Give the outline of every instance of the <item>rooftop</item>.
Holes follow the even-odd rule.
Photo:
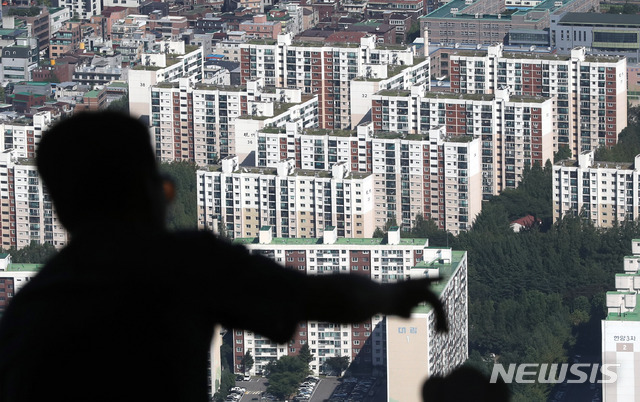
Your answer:
[[[452,257],[450,263],[443,263],[436,261],[429,263],[424,262],[416,265],[416,268],[433,269],[438,268],[441,280],[432,284],[431,289],[438,295],[440,295],[448,283],[455,271],[457,270],[465,256],[466,252],[462,251],[452,250]],[[429,305],[415,307],[413,313],[428,313],[433,307]]]
[[[613,14],[591,13],[566,13],[559,22],[565,25],[586,25],[601,26],[605,27],[610,26],[623,26],[640,27],[640,19],[637,15],[629,14]]]
[[[626,312],[618,313],[608,313],[605,319],[609,321],[640,321],[640,297],[636,297],[636,305],[634,310]],[[613,291],[609,291],[606,295],[613,294],[631,294],[631,292],[623,291],[624,292]]]
[[[388,245],[387,238],[337,238],[335,242],[336,243],[324,245],[322,237],[318,238],[288,238],[274,237],[270,244],[275,245],[315,245],[324,246],[327,248],[338,245],[376,246],[383,245]],[[401,246],[414,245],[420,246],[426,244],[429,239],[419,238],[401,238],[399,245]],[[259,237],[251,237],[249,238],[237,238],[233,240],[233,243],[238,244],[259,244]]]
[[[39,271],[40,268],[44,266],[44,264],[39,264],[19,263],[12,263],[7,266],[7,271],[20,272],[26,272]]]

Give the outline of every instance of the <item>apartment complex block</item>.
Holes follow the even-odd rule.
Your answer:
[[[376,130],[406,133],[408,135],[427,131],[443,125],[450,138],[469,136],[481,139],[482,157],[482,197],[487,199],[507,188],[515,188],[520,181],[525,166],[544,165],[546,161],[553,158],[553,99],[529,96],[509,96],[509,89],[497,89],[493,95],[459,94],[427,92],[423,95],[399,91],[380,91],[373,96],[372,120]]]
[[[604,227],[611,227],[617,222],[621,222],[625,220],[637,220],[640,216],[640,201],[638,196],[640,192],[640,155],[636,156],[634,164],[602,161],[598,162],[594,161],[594,151],[584,152],[575,160],[567,160],[556,163],[553,168],[553,194],[554,222],[566,214],[575,215],[579,214],[591,219],[595,226]]]
[[[374,131],[372,123],[358,126],[355,131],[303,129],[294,123],[286,124],[286,129],[258,131],[258,166],[275,167],[281,159],[292,158],[299,169],[328,169],[336,163],[346,163],[352,171],[374,173],[374,195],[375,227],[383,227],[392,217],[405,228],[413,227],[417,215],[434,220],[439,227],[455,233],[469,229],[481,207],[481,141],[470,136],[449,136],[443,126],[428,130],[423,134],[406,135],[399,133]]]
[[[409,321],[377,315],[361,323],[343,325],[314,321],[301,322],[292,340],[287,344],[278,345],[250,331],[234,330],[234,371],[242,372],[242,357],[249,350],[256,361],[251,373],[261,372],[268,363],[284,355],[296,355],[304,344],[308,344],[314,359],[309,366],[315,373],[323,372],[323,365],[328,357],[345,356],[377,371],[387,372],[390,400],[417,400],[421,384],[427,376],[446,373],[467,359],[468,351],[467,261],[465,252],[442,248],[429,248],[427,239],[402,239],[398,228],[391,228],[387,239],[352,239],[338,238],[337,228],[327,228],[320,238],[298,239],[274,238],[270,228],[264,228],[257,237],[236,239],[234,243],[245,245],[252,253],[267,256],[286,267],[311,275],[353,274],[362,275],[382,283],[386,283],[439,275],[442,279],[434,288],[445,305],[451,330],[446,334],[436,334],[433,310],[428,306],[418,306]],[[397,398],[407,392],[413,392],[408,399]],[[411,356],[411,364],[406,364],[407,356]]]
[[[615,291],[606,292],[607,316],[601,322],[602,336],[602,365],[609,365],[609,371],[615,372],[616,378],[603,378],[603,402],[628,401],[635,401],[640,399],[640,385],[637,373],[640,368],[640,310],[638,294],[640,290],[640,239],[633,239],[632,244],[632,255],[624,257],[624,272],[615,275]]]
[[[556,116],[554,131],[554,146],[568,146],[574,156],[585,150],[595,149],[599,146],[613,146],[617,141],[617,135],[627,125],[627,82],[626,62],[624,58],[587,55],[584,48],[575,48],[568,56],[556,55],[547,56],[539,54],[528,56],[518,53],[503,53],[502,45],[489,46],[488,51],[476,52],[462,51],[450,55],[451,92],[474,94],[493,93],[501,87],[508,87],[511,93],[517,96],[531,96],[554,97],[554,111]]]
[[[319,99],[319,124],[321,128],[334,129],[343,129],[358,124],[352,121],[352,105],[359,99],[351,99],[351,86],[354,79],[370,81],[372,90],[377,87],[381,89],[407,89],[414,85],[429,82],[429,62],[424,58],[414,57],[412,49],[402,46],[389,46],[377,44],[375,35],[365,35],[358,44],[326,45],[319,43],[301,43],[293,42],[291,34],[281,34],[276,41],[256,40],[240,44],[241,78],[243,83],[258,78],[264,78],[267,86],[291,88],[299,88],[307,95],[317,95]]]
[[[369,173],[351,173],[346,164],[335,164],[330,171],[315,171],[295,169],[293,160],[280,161],[276,169],[239,167],[237,157],[230,157],[223,160],[221,165],[198,170],[198,228],[218,231],[222,228],[233,238],[256,237],[263,226],[269,225],[277,237],[313,238],[318,236],[326,225],[336,226],[338,236],[350,238],[363,238],[371,236],[375,228],[373,222],[373,176]]]
[[[243,86],[213,86],[200,83],[194,84],[189,79],[181,78],[176,81],[159,83],[151,88],[150,126],[155,139],[156,157],[163,162],[186,160],[193,161],[200,166],[212,165],[229,156],[237,155],[240,159],[240,163],[252,165],[254,159],[256,146],[255,131],[267,126],[281,126],[288,121],[299,120],[304,127],[317,127],[318,115],[317,97],[303,96],[300,90],[280,88],[265,88],[263,79],[252,81]]]

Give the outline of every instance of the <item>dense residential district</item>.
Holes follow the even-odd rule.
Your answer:
[[[231,327],[217,330],[211,347],[210,390],[212,400],[421,401],[421,386],[428,377],[445,375],[465,363],[491,376],[499,367],[515,401],[640,401],[640,271],[640,33],[639,2],[583,0],[325,0],[3,0],[0,33],[0,194],[1,198],[0,311],[39,268],[46,258],[69,242],[34,165],[34,154],[43,132],[60,119],[78,112],[106,109],[128,112],[148,125],[158,161],[174,178],[181,194],[169,217],[171,228],[188,227],[212,231],[290,268],[311,275],[344,274],[363,275],[384,283],[439,275],[435,288],[445,305],[451,329],[444,335],[435,333],[433,311],[426,306],[417,308],[409,320],[377,315],[362,323],[343,325],[315,321],[301,322],[289,344],[276,344],[258,334]],[[509,367],[520,364],[580,364],[618,367],[614,377],[601,370],[585,381],[570,381],[579,371],[550,382],[528,372],[530,381],[509,381]],[[270,373],[287,371],[295,385],[279,383]]]

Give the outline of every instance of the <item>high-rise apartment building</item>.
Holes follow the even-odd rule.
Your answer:
[[[567,55],[525,55],[521,53],[503,53],[503,45],[489,46],[487,51],[463,51],[455,52],[450,55],[451,92],[465,94],[490,94],[503,87],[507,87],[514,96],[538,96],[555,98],[554,103],[555,124],[554,131],[554,147],[568,146],[573,155],[602,146],[612,146],[616,144],[618,134],[627,124],[627,85],[626,58],[587,55],[584,48],[575,48]]]
[[[52,7],[64,7],[69,9],[73,18],[78,18],[84,20],[88,20],[91,16],[100,15],[102,12],[102,2],[99,0],[52,0]]]
[[[640,200],[637,196],[640,192],[640,155],[636,156],[634,164],[617,162],[595,161],[593,150],[580,154],[577,160],[566,160],[557,162],[553,168],[553,212],[554,222],[566,215],[580,215],[591,220],[596,227],[611,227],[618,222],[626,220],[636,220],[640,218]]]
[[[341,129],[356,125],[359,121],[352,121],[352,105],[367,96],[368,92],[380,89],[409,89],[411,86],[429,82],[429,64],[427,59],[415,57],[412,49],[402,46],[377,44],[375,35],[368,35],[362,38],[359,44],[327,45],[323,44],[294,42],[291,33],[279,35],[277,40],[255,40],[240,44],[241,56],[241,78],[243,83],[258,78],[264,78],[267,86],[301,89],[305,95],[317,95],[319,99],[319,124],[321,128],[334,129]],[[358,94],[358,99],[352,99],[351,88],[353,80],[370,82],[370,90]]]
[[[271,228],[263,228],[257,237],[236,239],[235,243],[245,245],[252,253],[267,256],[289,269],[294,269],[309,275],[321,275],[344,274],[361,275],[382,283],[391,283],[403,280],[439,276],[443,279],[434,286],[445,306],[450,328],[447,334],[436,334],[433,309],[428,306],[418,306],[408,321],[379,315],[360,323],[342,325],[315,321],[301,322],[289,344],[277,344],[250,331],[234,330],[234,371],[242,372],[242,359],[248,350],[256,360],[251,373],[262,371],[266,364],[285,355],[297,355],[303,345],[307,344],[314,358],[309,367],[316,373],[324,371],[323,365],[328,357],[345,356],[375,371],[387,373],[389,400],[419,400],[419,391],[425,378],[431,375],[444,374],[464,362],[468,356],[467,261],[465,251],[455,251],[448,248],[430,248],[427,239],[401,239],[399,228],[392,228],[385,239],[352,239],[338,238],[337,228],[326,228],[321,238],[295,239],[273,238]]]
[[[373,107],[371,114],[375,130],[380,130],[410,134],[421,133],[443,125],[449,138],[454,139],[458,136],[470,136],[481,139],[482,163],[482,194],[484,199],[488,199],[507,188],[516,188],[521,179],[524,166],[542,165],[553,158],[553,99],[529,96],[509,96],[509,89],[496,89],[492,95],[438,93],[432,92],[420,94],[398,91],[381,91],[373,95]]]
[[[258,131],[258,166],[275,167],[282,159],[293,158],[297,168],[326,170],[337,163],[349,164],[351,171],[374,173],[374,193],[375,227],[383,227],[392,218],[405,228],[413,227],[417,215],[434,220],[439,227],[456,234],[469,228],[481,208],[481,140],[468,135],[449,136],[443,125],[420,134],[406,134],[395,132],[375,132],[372,123],[360,125],[355,131],[341,130],[305,129],[295,123],[288,123],[285,129]]]
[[[163,162],[190,160],[201,166],[217,164],[220,159],[235,155],[239,157],[242,164],[253,165],[256,145],[255,132],[263,127],[284,125],[287,121],[299,119],[304,127],[317,127],[317,97],[303,96],[299,89],[265,88],[263,79],[252,81],[243,86],[213,86],[200,83],[194,84],[188,79],[182,78],[176,81],[160,83],[151,88],[151,109],[150,122],[152,134],[155,138],[156,157]]]
[[[602,365],[610,365],[607,371],[613,371],[616,378],[603,378],[603,402],[630,401],[636,401],[640,399],[640,384],[638,374],[640,367],[640,311],[638,295],[640,288],[640,240],[635,238],[632,242],[632,255],[624,257],[624,272],[615,275],[615,291],[606,292],[607,316],[602,321]]]
[[[202,48],[186,44],[182,42],[172,42],[167,41],[158,43],[150,50],[142,55],[142,63],[131,69],[128,74],[129,94],[129,111],[133,116],[149,118],[151,111],[151,87],[161,82],[169,82],[176,81],[180,78],[189,78],[193,83],[202,81],[204,60]]]
[[[276,168],[261,168],[239,167],[237,157],[228,157],[218,166],[210,166],[198,171],[198,228],[218,231],[222,228],[232,238],[256,237],[263,226],[270,226],[277,237],[315,238],[325,226],[335,226],[340,237],[363,238],[372,236],[375,228],[373,222],[373,176],[369,173],[350,172],[347,164],[335,164],[330,171],[315,171],[295,169],[294,160],[282,160]]]
[[[2,194],[2,201],[0,207],[2,241],[2,247],[6,249],[11,247],[22,248],[34,242],[41,244],[48,243],[53,245],[57,248],[63,247],[68,241],[68,235],[55,214],[52,202],[39,176],[33,159],[18,157],[16,151],[4,151],[0,156],[0,194]]]

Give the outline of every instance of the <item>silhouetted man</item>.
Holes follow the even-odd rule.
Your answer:
[[[283,268],[269,259],[249,254],[244,247],[234,246],[206,232],[168,233],[164,227],[165,207],[174,190],[159,174],[147,128],[128,116],[102,112],[80,114],[63,121],[44,134],[37,152],[37,164],[61,222],[70,231],[71,241],[12,300],[0,324],[0,400],[4,402],[25,401],[206,401],[208,356],[214,324],[250,330],[281,343],[289,340],[299,320],[320,320],[341,323],[361,321],[377,313],[407,316],[417,303],[427,301],[435,305],[440,329],[446,326],[441,305],[428,288],[429,279],[409,281],[394,285],[380,285],[362,278],[343,275],[311,277]]]

